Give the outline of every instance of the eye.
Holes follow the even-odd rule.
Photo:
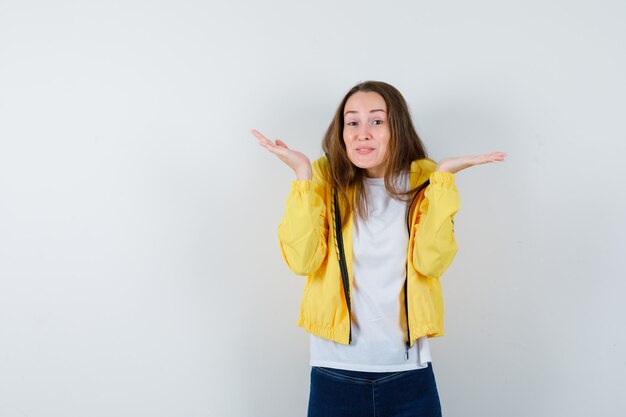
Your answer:
[[[354,121],[349,121],[351,122],[347,122],[346,125],[349,126],[356,126],[356,122]]]
[[[375,120],[371,123],[374,125],[379,125],[383,124],[383,121],[381,120]]]

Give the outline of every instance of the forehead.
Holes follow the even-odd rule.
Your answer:
[[[350,96],[345,105],[344,109],[344,113],[348,111],[367,112],[373,109],[381,109],[387,112],[387,107],[384,98],[379,94],[375,92],[364,92],[360,91]]]

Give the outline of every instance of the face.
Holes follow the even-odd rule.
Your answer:
[[[390,138],[390,130],[388,124],[387,106],[382,96],[375,92],[357,92],[348,99],[343,110],[344,115],[343,138],[349,160],[356,166],[365,170],[368,177],[379,178],[385,175],[387,151]]]

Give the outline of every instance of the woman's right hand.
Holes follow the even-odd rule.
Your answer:
[[[298,180],[308,180],[312,179],[312,169],[310,161],[308,157],[302,153],[298,151],[290,149],[288,147],[283,141],[279,140],[273,142],[256,130],[252,129],[251,133],[258,139],[259,144],[274,154],[294,171]]]

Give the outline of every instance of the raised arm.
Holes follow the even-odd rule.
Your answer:
[[[418,220],[414,228],[415,230],[412,261],[416,270],[427,277],[440,277],[450,265],[458,249],[454,234],[454,216],[460,207],[459,194],[454,182],[455,174],[464,169],[474,166],[504,160],[506,156],[503,152],[494,152],[483,155],[454,157],[443,159],[437,166],[435,171],[430,174],[430,185],[426,188],[424,196],[418,208]]]
[[[421,274],[428,277],[440,277],[450,265],[457,251],[457,245],[454,234],[454,216],[460,207],[459,194],[454,182],[454,174],[449,172],[435,171],[430,174],[430,183],[424,192],[424,198],[419,202],[417,223],[413,226],[414,231],[413,252],[412,260],[414,268]]]
[[[328,224],[326,216],[325,194],[326,190],[325,182],[318,164],[311,164],[308,158],[300,152],[290,149],[282,140],[271,141],[254,129],[252,132],[259,141],[260,145],[267,149],[292,169],[296,175],[296,180],[291,183],[291,190],[287,199],[284,216],[278,227],[278,234],[281,251],[284,259],[290,269],[295,273],[301,275],[310,275],[320,267],[326,257],[327,252]]]

